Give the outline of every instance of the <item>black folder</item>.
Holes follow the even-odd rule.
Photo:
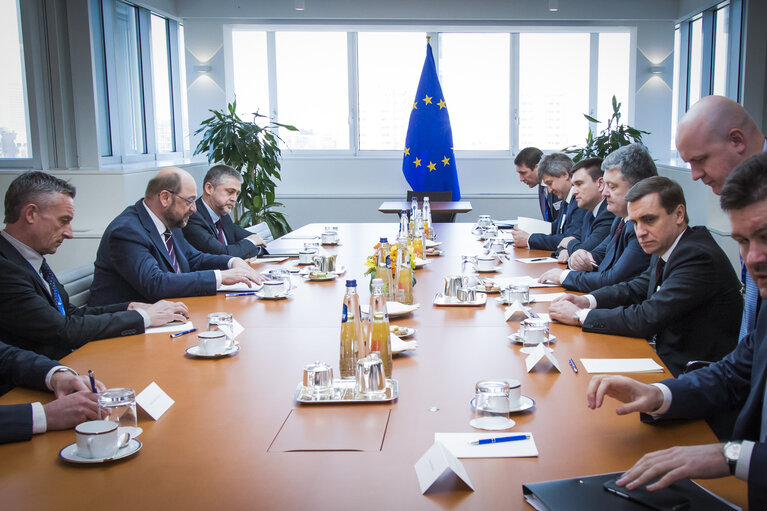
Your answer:
[[[648,507],[610,493],[604,489],[604,483],[620,477],[622,472],[612,473],[568,479],[526,484],[523,485],[523,494],[526,500],[535,500],[546,509],[553,511],[594,510],[603,509],[613,511],[648,511]],[[703,509],[707,511],[730,510],[739,510],[740,508],[729,503],[704,489],[689,479],[676,482],[665,489],[654,492],[673,492],[688,499],[690,504],[688,509],[693,510]]]

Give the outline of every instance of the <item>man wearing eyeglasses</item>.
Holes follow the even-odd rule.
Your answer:
[[[196,183],[189,173],[179,168],[169,167],[162,170],[148,183],[144,197],[118,215],[106,229],[98,250],[89,304],[94,305],[132,300],[141,301],[155,301],[161,298],[212,295],[221,284],[259,284],[265,279],[240,258],[223,255],[205,254],[193,248],[185,239],[181,230],[196,210]]]

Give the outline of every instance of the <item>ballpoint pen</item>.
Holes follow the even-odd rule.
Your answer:
[[[544,261],[548,259],[548,257],[541,257],[539,258],[533,258],[529,260],[531,262]]]
[[[252,295],[256,295],[256,292],[252,291],[248,292],[244,292],[226,293],[225,296],[228,297],[245,296]]]
[[[90,382],[91,388],[93,393],[98,393],[97,389],[96,389],[94,376],[92,370],[88,370],[88,375]]]
[[[571,357],[569,360],[569,363],[573,370],[576,374],[578,373],[578,369],[573,359]]]
[[[170,338],[176,338],[182,335],[183,335],[197,331],[196,327],[188,330],[178,332],[171,334],[170,333]]]
[[[530,438],[530,434],[523,434],[519,435],[504,437],[500,437],[484,439],[468,442],[472,445],[483,445],[497,443],[507,442],[512,441],[525,440]]]

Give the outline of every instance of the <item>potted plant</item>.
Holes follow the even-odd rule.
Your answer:
[[[650,133],[620,123],[620,111],[621,103],[618,103],[614,95],[612,101],[613,113],[607,123],[607,127],[601,131],[595,136],[590,128],[587,136],[586,143],[583,147],[572,146],[565,148],[563,152],[570,154],[574,162],[589,158],[596,157],[604,158],[609,154],[622,146],[628,145],[635,142],[642,143],[642,135]],[[584,113],[584,117],[590,122],[601,123],[598,120]]]
[[[202,138],[195,150],[194,155],[207,152],[208,163],[221,162],[239,171],[243,177],[243,181],[238,202],[242,207],[241,214],[234,218],[239,225],[245,226],[266,222],[272,234],[276,238],[292,230],[283,213],[275,210],[285,205],[275,201],[275,193],[276,181],[280,181],[280,149],[277,140],[282,140],[276,133],[276,129],[281,127],[291,131],[299,131],[293,126],[265,120],[263,127],[254,122],[259,118],[267,118],[257,112],[253,114],[253,122],[244,121],[236,114],[236,100],[224,110],[209,110],[214,116],[202,121],[200,127],[194,134],[203,133]]]

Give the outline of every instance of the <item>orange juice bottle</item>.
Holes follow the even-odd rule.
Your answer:
[[[372,281],[372,293],[370,301],[370,306],[368,318],[368,329],[369,337],[368,341],[369,353],[378,352],[380,357],[383,362],[385,377],[391,379],[392,371],[392,358],[390,334],[388,315],[386,304],[386,299],[383,293],[383,283],[381,279],[377,278]]]

